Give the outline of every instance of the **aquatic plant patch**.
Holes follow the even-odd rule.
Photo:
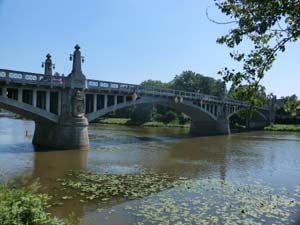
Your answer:
[[[81,196],[81,202],[88,200],[98,199],[102,201],[109,201],[110,199],[118,197],[119,198],[133,199],[145,197],[153,193],[159,192],[167,188],[171,187],[174,180],[170,175],[161,173],[162,174],[158,174],[153,172],[148,172],[136,174],[119,174],[101,173],[79,172],[74,172],[69,174],[67,178],[61,179],[56,179],[60,184],[65,187],[71,188],[77,191],[75,194]],[[66,196],[61,199],[65,200],[73,196]]]
[[[202,179],[200,180],[187,180],[180,182],[177,187],[150,197],[141,200],[134,206],[127,206],[126,208],[131,215],[136,217],[135,224],[141,225],[144,224],[160,224],[164,225],[173,224],[294,224],[295,222],[292,216],[297,214],[297,205],[299,211],[300,201],[300,187],[296,188],[294,193],[289,193],[285,189],[277,190],[265,185],[257,183],[253,184],[241,184],[233,182],[225,182],[219,179]]]
[[[93,201],[106,202],[112,199],[120,199],[137,200],[127,205],[124,209],[131,217],[135,217],[135,224],[141,225],[146,224],[224,224],[288,224],[295,223],[293,216],[297,215],[296,209],[300,210],[300,187],[298,187],[291,193],[284,189],[275,189],[263,183],[252,183],[246,184],[212,178],[197,179],[177,178],[163,173],[147,172],[136,174],[121,174],[78,172],[72,172],[66,179],[57,179],[63,187],[75,190],[76,195],[81,197],[81,202]],[[104,217],[108,221],[110,214],[114,214],[114,210],[105,210],[98,208],[99,213],[110,212]],[[62,200],[67,200],[74,197],[70,196],[65,196]]]

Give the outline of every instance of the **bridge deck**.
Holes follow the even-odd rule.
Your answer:
[[[85,87],[89,90],[94,91],[100,91],[132,93],[135,92],[139,95],[155,96],[164,97],[171,97],[180,96],[186,99],[194,101],[195,100],[217,103],[245,107],[249,106],[249,103],[237,100],[225,98],[225,99],[216,96],[208,95],[196,92],[190,92],[179,90],[163,88],[160,88],[152,86],[147,86],[115,82],[97,80],[87,79]],[[37,86],[45,86],[49,88],[63,88],[67,87],[64,76],[46,76],[43,74],[3,69],[0,69],[0,80],[8,84],[34,85]],[[259,107],[261,109],[265,110],[269,110],[269,106]]]

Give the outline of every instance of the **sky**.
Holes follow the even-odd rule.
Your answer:
[[[76,43],[80,45],[85,61],[83,65],[83,71],[88,79],[104,80],[137,84],[149,79],[167,82],[172,80],[176,74],[189,70],[219,79],[218,71],[225,67],[235,67],[236,65],[229,56],[230,51],[227,47],[216,43],[217,37],[227,33],[230,28],[228,25],[217,25],[207,19],[206,10],[211,18],[225,22],[226,18],[216,9],[212,0],[86,0],[0,0],[0,68],[42,73],[41,63],[45,58],[46,54],[50,53],[56,66],[56,72],[67,74],[71,72],[71,63],[68,58]],[[288,45],[286,52],[280,55],[270,71],[266,75],[262,83],[266,88],[268,93],[273,92],[279,97],[295,94],[300,95],[300,72],[299,68],[300,50],[300,41]]]

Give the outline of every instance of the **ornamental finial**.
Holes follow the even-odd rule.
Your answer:
[[[74,46],[75,50],[79,50],[80,48],[80,47],[77,43],[75,47]]]

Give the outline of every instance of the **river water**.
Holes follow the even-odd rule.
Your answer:
[[[72,170],[81,170],[108,173],[138,173],[139,171],[152,170],[169,173],[178,178],[183,177],[190,179],[202,179],[213,178],[244,183],[262,182],[273,188],[285,187],[287,191],[293,192],[295,187],[300,185],[300,133],[276,133],[260,131],[256,132],[241,133],[224,136],[198,137],[189,137],[188,130],[177,128],[142,128],[108,125],[89,125],[90,147],[89,151],[45,151],[35,151],[31,143],[35,123],[31,121],[0,118],[0,182],[11,182],[21,185],[27,185],[38,178],[42,186],[42,191],[51,194],[57,185],[56,179],[64,177]],[[83,220],[83,224],[131,224],[136,222],[136,217],[122,211],[123,204],[130,205],[139,204],[141,200],[119,202],[111,203],[105,206],[107,210],[112,209],[116,214],[108,219],[106,214],[97,211],[98,205],[94,202],[81,203],[75,199],[64,201],[63,205],[53,206],[49,211],[60,217],[66,217],[72,212]],[[295,219],[297,214],[291,216]],[[29,135],[25,136],[27,130]]]

